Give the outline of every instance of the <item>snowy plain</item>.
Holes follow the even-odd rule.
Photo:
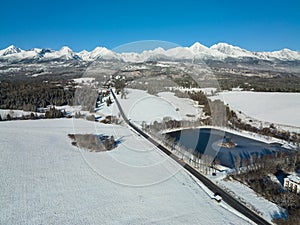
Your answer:
[[[0,190],[0,204],[5,207],[0,207],[0,224],[245,224],[250,223],[238,216],[237,212],[210,199],[206,192],[194,181],[189,174],[141,137],[137,135],[126,127],[106,125],[82,120],[62,119],[52,120],[16,121],[2,122],[0,128]],[[67,134],[74,132],[79,133],[98,133],[115,136],[121,143],[113,151],[95,153],[79,149],[71,144]]]
[[[210,198],[209,190],[143,138],[126,126],[106,125],[99,123],[88,122],[80,119],[57,119],[55,120],[19,121],[2,122],[0,128],[0,187],[2,191],[0,195],[0,204],[7,206],[0,209],[0,224],[224,224],[244,224],[251,223],[237,212],[224,203],[218,204]],[[132,121],[141,122],[151,122],[162,119],[167,116],[177,119],[187,118],[187,114],[199,115],[201,110],[196,103],[188,99],[178,98],[169,92],[160,93],[156,96],[150,95],[145,91],[129,89],[125,100],[118,97],[124,111]],[[114,135],[115,139],[120,143],[117,148],[109,152],[94,153],[72,146],[71,141],[67,136],[68,133],[95,133],[107,135]],[[237,196],[243,196],[243,200],[260,211],[267,220],[271,221],[273,213],[280,212],[279,207],[256,195],[252,190],[241,184],[218,180],[218,183],[235,192]],[[98,113],[118,115],[116,103],[107,108],[105,104]]]
[[[169,117],[173,119],[180,120],[194,120],[198,118],[201,114],[202,110],[197,104],[197,102],[187,98],[179,98],[174,95],[174,93],[168,92],[162,92],[157,95],[151,95],[145,91],[136,89],[127,89],[128,94],[126,95],[126,99],[121,99],[120,96],[117,96],[122,107],[124,111],[128,118],[137,123],[141,124],[144,120],[147,124],[155,121],[162,121],[164,117]]]
[[[211,97],[211,99],[217,99],[222,98],[233,110],[240,111],[253,118],[263,121],[284,125],[300,127],[300,120],[299,116],[300,112],[300,93],[292,93],[260,92],[238,91],[229,91],[225,92],[221,92],[216,96]]]

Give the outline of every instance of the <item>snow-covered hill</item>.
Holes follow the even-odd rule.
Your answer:
[[[300,52],[289,50],[291,49],[283,49],[279,51],[267,52],[252,52],[239,47],[230,45],[226,43],[219,43],[209,47],[209,48],[197,42],[189,47],[177,47],[166,50],[160,47],[153,50],[146,50],[141,53],[132,52],[120,53],[115,52],[104,47],[97,47],[93,50],[89,52],[85,50],[77,53],[68,47],[64,46],[60,50],[56,51],[49,49],[40,49],[36,48],[28,50],[23,50],[12,45],[0,51],[0,60],[9,61],[21,61],[25,59],[46,60],[80,60],[84,61],[105,60],[119,60],[133,62],[140,62],[152,60],[185,60],[202,59],[223,60],[227,58],[235,59],[250,58],[274,61],[274,60],[287,61],[300,61]]]

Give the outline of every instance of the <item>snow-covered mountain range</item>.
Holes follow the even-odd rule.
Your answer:
[[[12,45],[0,51],[0,60],[5,61],[12,62],[28,60],[48,61],[55,60],[79,60],[83,61],[106,60],[119,60],[131,62],[140,62],[154,60],[180,60],[201,59],[205,60],[209,59],[214,60],[223,60],[227,58],[237,59],[248,58],[275,61],[273,60],[288,61],[300,61],[300,52],[289,50],[291,49],[283,49],[279,51],[267,52],[252,52],[239,47],[230,45],[226,43],[219,43],[209,47],[207,47],[197,42],[189,47],[177,47],[166,50],[162,48],[157,48],[153,50],[148,50],[141,53],[132,52],[120,53],[115,52],[104,47],[97,47],[91,52],[84,50],[80,52],[75,52],[70,48],[65,46],[57,51],[50,49],[43,49],[35,48],[27,50],[23,50]]]

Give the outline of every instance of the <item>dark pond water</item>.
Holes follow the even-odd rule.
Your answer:
[[[172,137],[175,138],[175,141],[183,146],[187,149],[192,149],[198,152],[207,154],[217,158],[221,163],[221,164],[230,168],[234,168],[234,163],[238,155],[241,159],[246,158],[250,158],[251,155],[261,155],[274,154],[275,152],[288,151],[288,150],[282,147],[279,143],[269,144],[255,140],[216,129],[204,128],[199,129],[189,129],[167,133]],[[221,147],[220,144],[228,141],[230,139],[237,145],[232,148]]]

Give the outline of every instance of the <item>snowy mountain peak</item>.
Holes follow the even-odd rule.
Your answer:
[[[86,54],[90,53],[86,50],[82,50],[82,51],[77,54]]]
[[[103,52],[108,51],[108,49],[104,47],[100,47],[98,46],[93,50],[90,52],[94,54],[99,54]]]
[[[59,51],[63,53],[75,53],[71,50],[73,49],[71,49],[67,46],[63,46]]]
[[[284,48],[280,51],[287,52],[295,52],[287,48]]]
[[[104,47],[97,47],[90,53],[90,57],[93,59],[95,59],[103,57],[105,55],[113,55],[114,53],[110,50]]]
[[[60,50],[56,51],[49,49],[44,49],[34,48],[25,51],[12,45],[0,51],[0,59],[11,61],[20,61],[25,59],[52,60],[81,60],[85,61],[102,60],[119,60],[137,62],[141,62],[149,60],[176,60],[199,59],[219,60],[223,60],[229,57],[238,59],[243,58],[254,58],[262,60],[276,60],[287,61],[300,60],[300,52],[295,51],[285,48],[279,51],[267,52],[253,52],[225,43],[220,43],[213,45],[209,48],[197,42],[189,47],[177,47],[166,50],[160,47],[150,50],[146,50],[141,53],[132,52],[126,53],[117,53],[104,47],[97,47],[90,52],[84,50],[78,53],[73,52],[71,48],[64,46]]]
[[[270,52],[263,53],[269,56],[270,57],[271,57],[283,60],[300,60],[300,52],[293,51],[289,49],[285,48],[283,49],[278,51]]]
[[[108,60],[115,59],[119,59],[118,55],[114,52],[104,47],[97,47],[92,51],[91,51],[88,57],[88,61],[100,59]]]
[[[152,50],[145,50],[140,54],[152,54],[150,53],[157,54],[161,54],[165,52],[165,48],[164,50],[162,47],[158,47]]]
[[[33,49],[29,49],[26,51],[31,51],[39,53],[44,49],[36,48],[31,48]]]
[[[194,44],[189,47],[191,51],[195,53],[200,52],[207,51],[209,48],[203,45],[198,42],[195,42]]]
[[[89,61],[90,54],[91,53],[85,50],[83,50],[77,54],[81,59],[85,61]]]
[[[69,48],[70,47],[64,46],[60,49],[61,50],[55,51],[48,50],[44,52],[43,58],[48,59],[63,59],[67,60],[76,59],[80,59],[80,57]]]
[[[210,49],[219,51],[220,52],[229,56],[238,57],[255,57],[255,55],[251,52],[236,46],[230,45],[226,43],[217,43],[219,44],[212,45],[210,48]]]
[[[4,56],[12,54],[18,53],[22,51],[21,49],[14,46],[15,45],[11,45],[5,49],[1,50],[0,53],[1,56]]]
[[[226,54],[233,52],[231,51],[237,51],[235,50],[242,51],[247,51],[239,47],[235,46],[225,43],[219,43],[217,44],[213,45],[209,48],[212,49],[214,49]]]

